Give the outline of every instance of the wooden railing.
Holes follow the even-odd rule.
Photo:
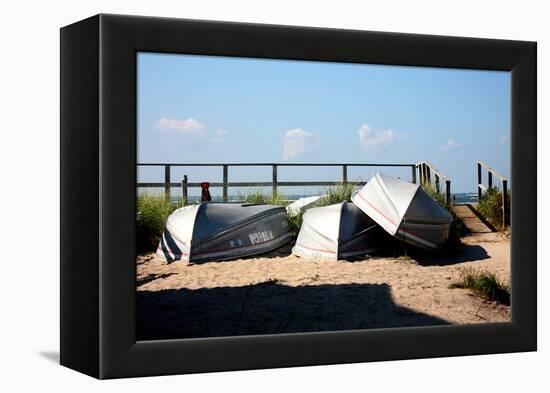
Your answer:
[[[348,168],[353,167],[409,167],[411,171],[412,182],[416,184],[416,168],[415,164],[387,164],[365,163],[202,163],[141,163],[137,166],[148,167],[164,167],[164,182],[138,182],[137,188],[164,188],[166,198],[170,199],[171,188],[181,187],[183,198],[187,199],[187,192],[188,188],[200,188],[201,183],[197,182],[188,182],[185,174],[180,182],[172,182],[171,177],[171,167],[218,167],[222,168],[222,182],[210,182],[210,187],[221,187],[223,190],[223,201],[228,201],[228,191],[229,187],[272,187],[272,195],[276,197],[278,186],[331,186],[342,184],[364,185],[366,182],[348,181]],[[278,181],[278,167],[341,167],[342,176],[340,181]],[[253,167],[255,166],[272,167],[272,180],[268,182],[229,182],[229,167]]]
[[[500,174],[494,169],[485,163],[481,161],[477,161],[477,183],[478,200],[480,200],[485,189],[493,187],[495,177],[500,183],[500,191],[502,195],[501,204],[503,222],[502,224],[504,229],[508,225],[509,221],[509,212],[508,189],[508,180]],[[483,182],[483,167],[487,172],[487,188]]]
[[[448,206],[451,204],[451,180],[441,173],[434,165],[427,161],[423,161],[415,164],[415,167],[418,172],[421,185],[422,184],[429,184],[434,187],[437,193],[443,193],[445,196],[445,200]],[[441,189],[444,182],[444,190]]]

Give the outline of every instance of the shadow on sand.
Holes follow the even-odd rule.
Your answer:
[[[484,248],[478,245],[459,244],[456,249],[437,252],[431,252],[422,250],[408,245],[394,238],[388,236],[378,252],[373,253],[371,256],[381,258],[397,258],[406,255],[410,256],[422,266],[446,266],[466,262],[484,260],[490,257]],[[278,249],[260,256],[265,258],[278,257],[286,257],[291,255],[294,242],[283,246]],[[365,261],[365,256],[354,257],[342,262],[348,262]]]
[[[490,257],[484,248],[479,245],[471,245],[463,244],[455,251],[442,253],[421,253],[417,252],[411,253],[412,258],[417,261],[420,266],[447,266],[465,262],[470,262],[484,260],[490,258]]]
[[[372,257],[383,258],[397,258],[405,256],[409,256],[421,266],[447,266],[467,262],[471,262],[483,260],[491,258],[482,246],[475,244],[456,244],[455,248],[451,247],[440,251],[426,251],[412,246],[393,238],[386,238],[383,246],[378,252],[371,255]],[[360,261],[364,261],[364,257],[348,260],[348,262]]]
[[[238,287],[205,288],[193,290],[184,289],[157,291],[137,291],[137,332],[138,340],[146,340],[285,333],[399,327],[448,324],[444,320],[396,305],[391,297],[389,285],[383,284],[358,284],[303,286],[293,287],[279,284],[275,280],[260,284]]]
[[[137,279],[136,283],[137,287],[141,286],[150,282],[160,279],[167,278],[177,273],[166,273],[164,274],[151,274],[146,276],[142,278]]]

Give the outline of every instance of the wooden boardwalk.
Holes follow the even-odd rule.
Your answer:
[[[454,212],[457,216],[471,232],[471,234],[475,234],[490,233],[495,232],[495,229],[488,223],[484,219],[483,221],[477,212],[476,212],[474,207],[470,204],[462,204],[458,205],[454,205],[452,208]]]

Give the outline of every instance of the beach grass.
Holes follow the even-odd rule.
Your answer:
[[[502,304],[510,305],[510,290],[509,285],[499,280],[497,276],[493,273],[485,270],[480,271],[473,268],[466,268],[461,270],[461,280],[448,285],[450,289],[457,288],[470,289],[487,300],[495,301]]]
[[[290,231],[295,235],[293,236],[297,236],[302,225],[303,221],[303,216],[305,212],[302,208],[300,211],[294,214],[288,214],[288,211],[287,214],[287,219],[289,226]]]
[[[277,193],[275,196],[264,193],[260,191],[254,191],[238,198],[241,199],[246,203],[255,204],[268,204],[273,205],[284,206],[288,204],[288,202],[285,197],[282,193]]]
[[[502,196],[502,193],[495,187],[490,187],[484,192],[479,200],[477,207],[477,211],[495,227],[500,230],[506,229],[503,226]],[[508,203],[507,209],[509,209],[510,197],[509,194],[507,199]]]
[[[351,200],[351,197],[356,188],[352,185],[347,183],[342,183],[335,186],[330,186],[319,200],[315,205],[318,206],[325,206],[340,203]]]
[[[433,184],[427,182],[423,182],[425,183],[422,183],[422,187],[427,194],[429,195],[444,208],[452,214],[453,214],[451,207],[449,204],[447,204],[446,198],[444,194],[440,192],[438,192],[436,188]]]
[[[156,194],[143,193],[137,197],[137,215],[136,219],[137,227],[137,249],[140,253],[155,250],[164,229],[167,217],[175,210],[183,205],[181,202],[177,202],[166,200],[165,196]]]

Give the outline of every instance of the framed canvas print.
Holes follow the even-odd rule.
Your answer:
[[[529,42],[109,15],[99,15],[61,28],[61,364],[97,378],[107,378],[529,351],[536,350],[536,43]]]

